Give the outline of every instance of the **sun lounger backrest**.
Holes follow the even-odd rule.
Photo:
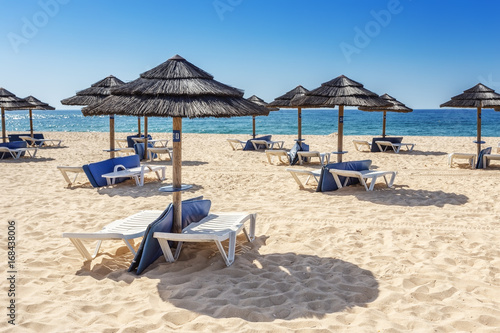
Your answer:
[[[371,152],[380,152],[380,150],[377,144],[376,145],[376,141],[388,141],[392,143],[401,143],[403,139],[403,137],[387,137],[383,138],[381,137],[377,137],[379,138],[374,138],[372,139]],[[387,147],[387,150],[392,150],[392,147]]]
[[[83,165],[83,169],[93,187],[101,187],[107,185],[107,180],[101,176],[107,173],[113,172],[115,165],[122,165],[126,168],[131,168],[140,166],[140,161],[138,155],[130,155],[128,156],[119,157],[89,164]],[[129,178],[116,178],[115,183],[121,182]]]
[[[136,255],[133,260],[128,270],[129,272],[136,271],[137,276],[142,273],[146,268],[159,258],[163,254],[161,248],[157,239],[153,237],[155,232],[171,232],[173,221],[173,208],[171,203],[160,217],[149,225],[144,235]],[[211,200],[186,200],[182,202],[182,224],[183,228],[191,223],[198,222],[208,215],[211,205]]]
[[[483,156],[486,154],[491,154],[492,147],[488,147],[480,151],[477,161],[476,169],[479,169],[484,168],[483,163]]]
[[[255,149],[251,141],[249,139],[246,143],[244,148],[242,149],[245,150],[255,150]],[[255,138],[255,140],[260,140],[271,141],[272,135],[268,135],[264,136]]]
[[[353,161],[337,163],[332,163],[325,166],[322,169],[320,177],[316,191],[318,192],[333,191],[338,189],[337,185],[332,174],[328,171],[330,168],[344,170],[351,170],[356,171],[369,170],[372,162],[371,160],[362,160],[360,161]],[[359,183],[358,179],[351,177],[348,182],[346,186],[347,186]],[[345,177],[339,177],[342,184],[345,180]]]

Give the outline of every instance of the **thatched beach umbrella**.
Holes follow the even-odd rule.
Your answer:
[[[296,100],[304,96],[308,90],[300,85],[293,89],[283,95],[278,97],[273,101],[269,103],[269,106],[272,106],[280,108],[292,108],[298,110],[298,135],[297,141],[300,145],[302,141],[302,128],[301,123],[302,115],[301,117],[302,109],[301,105],[295,104]]]
[[[386,112],[393,112],[406,113],[414,111],[412,109],[407,107],[402,103],[397,100],[393,97],[387,94],[385,94],[379,97],[391,103],[391,106],[385,107],[359,107],[359,110],[366,111],[372,111],[383,112],[383,128],[382,137],[385,138],[386,134]]]
[[[484,143],[481,139],[481,112],[482,108],[491,108],[500,107],[500,94],[498,94],[493,90],[480,83],[475,86],[465,91],[461,94],[453,97],[447,102],[440,105],[440,107],[469,108],[477,108],[477,140],[473,143],[477,143],[477,155],[478,157],[481,150],[481,144]]]
[[[303,107],[324,107],[333,108],[337,105],[339,106],[338,121],[338,142],[337,161],[342,163],[343,145],[343,128],[344,106],[357,106],[355,107],[365,106],[369,107],[376,106],[390,106],[390,103],[380,97],[376,94],[364,88],[362,84],[352,80],[343,75],[324,83],[319,87],[306,93],[303,97],[298,99],[295,103],[299,104]]]
[[[271,108],[267,107],[269,105],[265,101],[255,95],[253,95],[250,97],[246,99],[260,106],[268,108],[266,109],[269,111],[277,111],[280,109],[276,108]],[[256,115],[252,115],[252,123],[253,127],[252,136],[255,140],[256,136]]]
[[[158,66],[141,74],[139,78],[112,90],[111,95],[100,103],[86,107],[82,111],[85,116],[95,115],[114,114],[142,116],[173,117],[173,185],[162,190],[173,192],[174,219],[173,232],[180,232],[182,212],[181,199],[181,191],[184,189],[181,180],[182,146],[182,118],[221,117],[260,115],[268,115],[268,110],[244,99],[242,91],[214,80],[212,75],[190,63],[180,56],[176,55]]]
[[[3,88],[0,88],[0,103],[1,113],[2,135],[2,140],[5,144],[7,137],[6,138],[5,117],[5,109],[13,110],[28,109],[32,105],[24,100],[15,96],[15,95]]]
[[[29,108],[30,126],[30,137],[34,137],[33,125],[33,121],[32,110],[55,110],[55,108],[46,103],[43,102],[32,96],[29,96],[23,99],[33,106]]]
[[[88,88],[77,92],[75,96],[61,100],[62,105],[72,105],[85,106],[100,102],[111,94],[111,88],[124,84],[124,82],[112,75],[109,76],[93,84]],[[115,130],[114,115],[109,115],[110,125],[110,157],[114,159],[115,143]],[[140,117],[139,119],[139,136],[140,134]]]

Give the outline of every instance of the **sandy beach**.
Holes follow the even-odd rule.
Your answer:
[[[474,137],[405,137],[405,141],[416,143],[414,151],[397,154],[357,152],[351,139],[372,140],[367,136],[344,137],[345,160],[371,159],[374,168],[399,172],[391,189],[380,180],[372,193],[354,185],[334,192],[317,193],[313,184],[301,191],[283,164],[269,165],[263,152],[231,150],[226,138],[249,139],[247,135],[183,134],[183,183],[194,185],[193,190],[184,193],[183,198],[202,196],[212,201],[211,211],[246,211],[257,214],[256,240],[249,244],[242,233],[238,237],[236,260],[227,268],[213,243],[187,243],[178,261],[170,265],[161,257],[140,276],[126,272],[133,256],[122,241],[104,241],[98,258],[86,263],[71,242],[62,236],[63,232],[96,231],[112,221],[146,209],[163,210],[171,201],[171,195],[159,192],[157,188],[172,183],[172,162],[156,161],[152,163],[167,165],[167,179],[161,182],[149,174],[143,187],[137,187],[132,180],[113,186],[93,189],[83,174],[75,186],[67,186],[57,166],[78,166],[108,158],[109,133],[53,133],[46,136],[63,140],[63,148],[41,148],[34,160],[0,160],[3,216],[1,237],[4,273],[2,287],[3,317],[0,332],[15,332],[7,322],[8,292],[6,248],[9,221],[16,221],[16,332],[416,332],[498,332],[500,328],[500,162],[496,161],[488,169],[472,170],[464,164],[450,168],[447,164],[447,154],[453,152],[475,152]],[[306,142],[315,150],[323,152],[336,150],[337,136],[306,136]],[[291,148],[295,135],[273,135],[274,140],[285,140],[285,148]],[[496,147],[500,138],[486,137],[486,146]],[[155,139],[170,139],[171,133],[151,133]],[[321,168],[317,162],[296,168]],[[117,139],[128,135],[118,132]]]

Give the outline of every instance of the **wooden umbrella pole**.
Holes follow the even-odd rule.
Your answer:
[[[174,211],[173,228],[173,233],[180,233],[182,230],[182,198],[181,193],[182,179],[181,175],[182,163],[182,144],[181,140],[182,136],[182,117],[173,117],[173,169],[173,188],[177,190],[173,194],[173,207]]]
[[[32,109],[29,109],[30,125],[30,134],[33,139],[34,137],[33,124]]]
[[[481,106],[477,108],[477,153],[478,159],[481,150]]]
[[[342,162],[343,140],[343,123],[344,111],[344,107],[343,105],[339,105],[338,124],[338,136],[337,134],[338,142],[338,146],[337,151],[338,149],[337,158],[337,162]]]
[[[110,135],[110,158],[114,158],[115,156],[115,117],[114,115],[110,115],[109,117]]]
[[[147,155],[148,143],[148,117],[145,116],[144,119],[144,138],[144,159],[147,159],[148,153]]]
[[[142,136],[141,135],[141,117],[138,117],[138,137]]]
[[[2,138],[4,144],[6,142],[6,138],[5,121],[5,111],[3,107],[1,109],[1,114],[2,132]]]
[[[254,140],[256,137],[256,116],[254,115],[252,117],[253,129],[253,133],[252,135]]]
[[[386,111],[383,111],[383,128],[382,137],[385,138],[386,134]]]
[[[298,111],[298,142],[301,147],[302,138],[301,131],[302,131],[301,122],[302,117],[301,116],[301,109],[299,106]]]

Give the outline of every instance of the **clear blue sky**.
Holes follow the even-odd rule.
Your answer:
[[[342,74],[363,84],[368,89],[380,94],[388,93],[412,108],[437,108],[452,97],[480,82],[500,92],[500,25],[498,21],[500,1],[494,0],[362,0],[159,0],[150,1],[126,0],[58,0],[22,1],[0,0],[1,11],[0,20],[0,85],[20,97],[32,95],[60,109],[71,108],[60,104],[60,100],[68,97],[111,74],[125,81],[134,80],[142,73],[178,54],[210,73],[219,81],[244,90],[246,98],[254,94],[269,102],[298,85],[311,89]]]

